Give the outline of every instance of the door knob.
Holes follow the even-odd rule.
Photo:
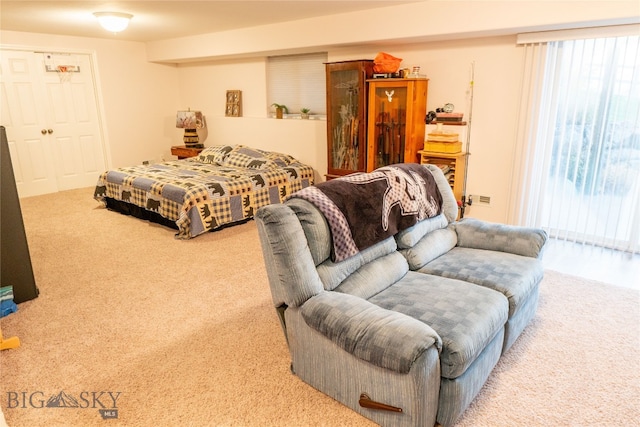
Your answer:
[[[41,132],[44,136],[47,132],[47,130],[46,129],[42,129]]]
[[[47,133],[52,134],[53,133],[53,129],[49,129],[48,128]]]

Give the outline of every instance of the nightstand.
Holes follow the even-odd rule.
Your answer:
[[[197,156],[204,148],[197,148],[182,146],[171,146],[171,154],[178,157],[178,159],[183,159]]]

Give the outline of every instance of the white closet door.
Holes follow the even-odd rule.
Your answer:
[[[31,196],[63,190],[94,186],[99,175],[105,168],[105,159],[97,105],[97,100],[90,56],[86,54],[48,54],[9,50],[2,50],[2,120],[5,125],[10,142],[10,147],[14,168],[20,197]],[[69,81],[61,81],[57,72],[46,71],[45,64],[61,64],[66,62],[78,66],[80,71],[71,73]],[[56,60],[49,60],[52,55]]]
[[[56,175],[52,161],[53,153],[48,132],[48,119],[46,109],[42,101],[43,88],[40,77],[41,72],[36,69],[38,65],[32,52],[2,50],[0,54],[0,98],[0,122],[5,125],[18,193],[22,197],[54,192],[58,190]]]

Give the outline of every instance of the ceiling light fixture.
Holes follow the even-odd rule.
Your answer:
[[[101,26],[106,30],[115,33],[121,32],[127,28],[130,20],[134,16],[128,13],[114,12],[95,12],[93,15],[97,18]]]

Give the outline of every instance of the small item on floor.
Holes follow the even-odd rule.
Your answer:
[[[2,334],[2,330],[0,328],[0,350],[4,350],[9,349],[16,348],[20,346],[20,342],[18,338],[16,337],[12,337],[5,339],[4,339]]]
[[[13,300],[14,297],[13,292],[13,286],[7,286],[5,287],[0,287],[0,317],[3,317],[7,315],[17,311],[17,306]],[[0,350],[15,348],[19,346],[21,341],[16,337],[12,337],[4,339],[2,334],[2,330],[0,328]]]
[[[17,306],[14,301],[13,288],[12,286],[0,287],[0,317],[3,317],[7,315],[17,311]]]

